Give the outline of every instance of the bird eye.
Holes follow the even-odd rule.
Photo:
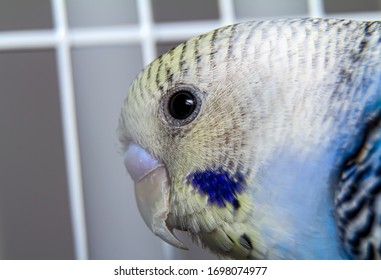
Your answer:
[[[202,92],[198,89],[190,85],[182,85],[177,85],[172,88],[168,90],[167,94],[164,95],[162,100],[160,114],[164,115],[164,117],[169,124],[176,127],[184,126],[194,120],[197,116],[200,110],[202,101]]]
[[[173,118],[181,120],[188,118],[194,111],[195,110],[197,105],[197,101],[193,94],[187,91],[180,91],[172,95],[169,101],[169,112],[172,116]]]

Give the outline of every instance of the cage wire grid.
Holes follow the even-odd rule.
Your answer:
[[[69,28],[65,0],[51,0],[52,13],[54,25],[52,30],[12,31],[0,32],[0,51],[25,50],[51,48],[56,51],[56,60],[59,83],[61,114],[69,196],[75,255],[76,259],[89,259],[84,205],[78,134],[71,54],[72,47],[139,44],[142,50],[143,63],[147,64],[156,57],[156,43],[163,42],[181,41],[197,34],[202,33],[217,27],[235,22],[234,5],[233,0],[218,0],[219,20],[211,21],[178,22],[166,23],[154,23],[151,0],[137,0],[138,24],[97,28]],[[307,0],[308,15],[312,17],[324,17],[323,0]],[[169,247],[163,245],[164,256],[170,258],[171,254]]]

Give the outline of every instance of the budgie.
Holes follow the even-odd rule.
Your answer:
[[[174,229],[188,232],[197,243],[224,258],[249,259],[381,259],[381,22],[366,22],[346,20],[305,18],[253,21],[229,25],[192,38],[163,54],[143,69],[132,83],[122,107],[118,128],[118,136],[121,141],[125,165],[134,182],[137,205],[145,222],[154,234],[176,247],[187,249],[174,233]]]

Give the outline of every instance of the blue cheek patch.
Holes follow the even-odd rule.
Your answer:
[[[191,185],[202,195],[208,195],[208,203],[213,205],[213,204],[221,207],[225,207],[227,203],[231,203],[235,209],[240,208],[239,202],[237,199],[237,194],[241,193],[244,189],[244,177],[239,171],[233,174],[220,168],[216,170],[207,169],[203,171],[197,171],[188,175],[187,180],[187,184]]]

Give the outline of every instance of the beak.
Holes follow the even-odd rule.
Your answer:
[[[145,150],[140,146],[132,142],[128,146],[125,155],[124,163],[127,170],[135,183],[135,194],[138,207],[143,219],[152,232],[166,242],[180,249],[189,249],[173,235],[173,227],[168,227],[166,222],[170,208],[169,206],[170,188],[166,167],[154,158]]]

